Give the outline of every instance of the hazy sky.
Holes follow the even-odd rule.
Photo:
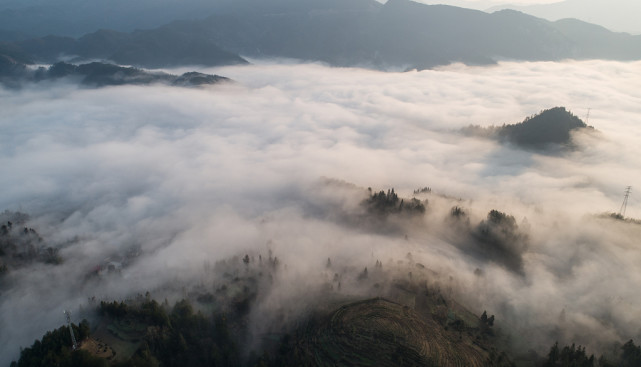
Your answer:
[[[507,1],[503,0],[417,0],[415,1],[430,4],[443,4],[473,8],[483,10],[498,5],[512,4],[513,5],[524,5],[547,4],[561,2],[558,0],[511,0]]]
[[[328,256],[361,269],[379,259],[402,259],[410,250],[420,262],[455,281],[465,302],[478,314],[485,308],[507,326],[535,330],[526,335],[540,338],[559,325],[559,315],[565,310],[562,339],[596,346],[600,342],[622,341],[639,336],[640,272],[639,226],[597,220],[592,215],[619,209],[626,185],[634,186],[627,215],[641,218],[641,202],[635,186],[641,179],[641,90],[640,63],[588,61],[580,62],[503,63],[489,67],[450,66],[435,70],[401,73],[330,67],[314,64],[257,64],[204,70],[233,78],[239,83],[200,89],[128,86],[88,89],[62,84],[43,84],[18,90],[0,89],[0,165],[7,174],[0,175],[0,209],[20,210],[33,215],[31,223],[51,245],[61,246],[65,266],[36,265],[11,273],[13,287],[0,298],[0,364],[17,357],[19,349],[63,322],[62,309],[80,306],[91,296],[109,300],[161,287],[169,281],[192,281],[204,264],[248,252],[274,251],[288,267],[260,307],[274,307],[309,300],[309,291],[325,279],[320,275]],[[443,220],[453,205],[463,205],[476,224],[492,209],[502,210],[531,225],[531,244],[523,255],[524,275],[519,276],[497,264],[476,259],[452,242]],[[457,133],[462,126],[512,123],[553,106],[564,106],[583,118],[591,107],[590,122],[600,132],[574,136],[580,149],[563,156],[540,154]],[[432,196],[425,221],[404,228],[410,236],[381,235],[345,225],[340,213],[356,213],[367,186],[377,189],[395,188],[403,196],[425,185],[447,197]],[[116,252],[139,245],[144,254],[138,263],[98,288],[84,281],[87,270]],[[323,176],[357,185],[350,188],[323,184]],[[553,341],[542,338],[540,347],[547,348]],[[476,268],[484,269],[484,278],[473,275]]]
[[[418,0],[428,4],[445,4],[471,8],[485,11],[492,10],[497,6],[502,7],[515,8],[531,15],[553,21],[565,18],[575,18],[587,22],[599,25],[616,32],[627,32],[633,34],[641,34],[641,29],[636,15],[641,13],[641,2],[634,0],[589,0],[541,1],[516,0],[512,1],[490,0]],[[544,6],[551,3],[555,3],[551,6]]]

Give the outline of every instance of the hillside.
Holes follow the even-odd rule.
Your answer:
[[[508,8],[521,11],[528,14],[553,21],[570,18],[577,19],[587,22],[598,24],[616,32],[628,32],[632,34],[641,34],[641,28],[639,25],[637,14],[641,13],[641,3],[635,0],[564,0],[547,4],[519,5],[514,4],[493,6],[486,11],[491,12]]]
[[[74,323],[85,318],[78,326],[73,325],[81,349],[72,353],[70,331],[65,325],[47,333],[31,346],[22,346],[16,367],[51,365],[134,366],[458,366],[515,366],[514,361],[526,366],[588,366],[639,365],[641,349],[630,341],[609,351],[606,357],[617,364],[600,363],[582,347],[560,345],[554,341],[568,325],[561,321],[555,326],[555,333],[545,333],[542,340],[530,335],[514,334],[511,323],[523,323],[522,315],[515,319],[510,308],[500,307],[486,311],[478,303],[475,310],[461,303],[465,295],[454,290],[457,274],[440,272],[418,261],[422,256],[409,253],[382,261],[366,253],[356,257],[313,257],[320,264],[305,264],[317,269],[310,284],[275,303],[273,296],[285,289],[290,293],[293,282],[284,277],[297,265],[281,259],[269,247],[203,265],[199,282],[161,284],[157,289],[116,299],[105,296],[89,296],[74,312]],[[493,209],[475,226],[476,220],[458,205],[447,211],[445,203],[462,204],[461,200],[435,194],[427,187],[416,190],[415,195],[430,198],[422,201],[399,197],[394,190],[376,192],[337,182],[326,184],[335,190],[351,188],[361,204],[350,215],[384,228],[404,228],[400,233],[419,234],[409,231],[412,224],[429,213],[438,216],[440,225],[464,255],[476,258],[473,274],[477,285],[467,291],[475,292],[482,286],[488,262],[493,262],[527,281],[522,268],[522,256],[528,245],[527,228],[520,228],[513,216]],[[28,217],[21,213],[5,212],[0,217],[5,222],[0,233],[0,260],[8,264],[0,274],[0,292],[15,292],[15,283],[10,282],[26,265],[17,261],[18,249],[47,249],[35,230],[16,230],[29,223]],[[136,250],[126,255],[106,253],[104,261],[81,276],[84,289],[100,289],[117,280],[126,281],[131,269],[140,267],[149,254]],[[542,357],[543,350],[531,351],[540,342],[551,347],[548,357]],[[62,259],[47,266],[61,270],[69,264]],[[427,227],[421,226],[415,230],[425,231]],[[30,261],[46,261],[35,257]],[[344,222],[340,215],[334,219]]]
[[[58,61],[59,57],[63,55],[77,56],[80,60],[93,59],[107,60],[119,64],[141,66],[149,68],[155,68],[182,65],[215,65],[246,64],[246,60],[236,54],[222,49],[208,37],[200,35],[196,32],[189,33],[173,32],[164,27],[151,31],[137,31],[130,33],[125,33],[109,30],[101,30],[76,38],[50,36],[39,39],[33,39],[16,43],[17,47],[37,60],[50,63]]]
[[[314,327],[308,328],[300,345],[303,357],[300,363],[321,366],[436,366],[510,366],[506,357],[502,362],[491,360],[487,344],[478,342],[478,331],[462,322],[448,328],[431,317],[424,317],[411,308],[383,299],[372,299],[345,305],[336,310]]]
[[[525,118],[522,122],[518,123],[499,126],[492,126],[485,128],[478,126],[471,126],[467,127],[462,130],[463,134],[482,136],[497,139],[504,142],[508,142],[521,147],[531,149],[544,149],[554,147],[569,148],[572,144],[572,132],[583,130],[593,130],[594,128],[588,125],[579,118],[563,107],[556,107],[542,111],[530,117]]]
[[[10,87],[19,87],[28,82],[35,83],[46,81],[65,80],[91,87],[101,87],[111,85],[144,85],[160,83],[177,86],[192,86],[209,85],[229,80],[228,78],[195,72],[188,72],[179,76],[158,72],[151,72],[131,67],[124,67],[112,64],[97,62],[77,65],[59,62],[49,67],[29,68],[25,64],[0,53],[0,83]]]
[[[551,109],[545,110],[531,117],[527,118],[521,123],[506,125],[499,130],[499,137],[521,146],[539,147],[543,147],[551,144],[566,145],[571,142],[571,131],[590,128],[582,120],[568,111],[563,107],[556,107]]]
[[[598,359],[580,346],[560,346],[558,342],[552,345],[546,358],[533,353],[521,356],[517,365],[504,353],[495,349],[496,339],[493,335],[494,315],[488,317],[485,311],[480,318],[472,317],[476,326],[470,326],[441,296],[431,308],[447,310],[447,320],[444,324],[436,318],[421,314],[409,307],[381,298],[377,298],[347,303],[326,315],[309,321],[293,334],[284,334],[271,345],[263,344],[262,353],[247,350],[256,346],[241,340],[247,326],[237,315],[217,313],[207,317],[186,300],[177,301],[173,306],[150,299],[148,294],[128,302],[101,302],[98,308],[99,315],[98,324],[92,327],[86,319],[70,326],[79,343],[79,349],[73,352],[70,346],[71,332],[67,325],[48,332],[31,346],[21,350],[20,359],[11,363],[12,367],[26,367],[46,365],[105,366],[238,366],[258,367],[285,366],[377,366],[455,367],[574,366],[595,367],[638,366],[641,361],[641,348],[629,340],[614,352]]]

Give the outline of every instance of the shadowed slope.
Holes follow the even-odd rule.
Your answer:
[[[343,306],[335,311],[316,328],[308,331],[302,348],[308,364],[320,366],[462,366],[468,367],[493,365],[487,352],[473,344],[456,332],[449,331],[432,318],[422,316],[409,307],[382,299],[372,299]]]

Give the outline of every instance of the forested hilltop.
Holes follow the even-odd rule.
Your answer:
[[[411,366],[510,366],[530,365],[544,367],[632,367],[641,365],[641,349],[631,339],[607,355],[596,357],[581,346],[552,344],[546,356],[533,353],[511,357],[499,349],[502,345],[500,328],[495,332],[495,315],[488,317],[485,311],[479,318],[468,312],[454,301],[448,300],[436,289],[424,288],[406,280],[396,286],[404,292],[416,292],[420,297],[415,309],[382,298],[346,303],[332,311],[314,310],[292,330],[265,335],[258,348],[248,340],[247,299],[239,299],[232,309],[207,313],[203,309],[215,307],[203,294],[194,307],[190,301],[182,300],[171,306],[140,295],[135,300],[102,302],[94,309],[85,311],[95,322],[91,327],[87,320],[71,325],[80,349],[72,350],[70,329],[66,325],[49,332],[21,351],[19,360],[11,363],[11,367],[50,366],[212,366]]]
[[[536,150],[557,149],[564,149],[573,148],[572,134],[575,132],[588,131],[594,131],[593,127],[588,125],[582,120],[564,107],[556,107],[544,110],[536,114],[525,118],[522,122],[513,124],[493,125],[486,127],[482,127],[478,125],[472,125],[462,129],[463,134],[472,135],[496,139],[502,142],[509,143],[523,148]]]
[[[285,262],[270,250],[266,253],[250,252],[205,265],[201,281],[196,284],[170,285],[155,291],[166,296],[158,298],[148,292],[117,300],[92,296],[73,313],[76,324],[71,325],[80,348],[73,350],[71,332],[66,325],[50,331],[30,346],[21,349],[20,356],[11,366],[289,366],[542,366],[584,366],[588,367],[637,366],[641,363],[641,349],[633,340],[623,341],[598,354],[575,344],[564,345],[550,337],[547,351],[537,352],[514,347],[527,341],[529,337],[511,335],[510,316],[499,310],[468,309],[454,290],[453,277],[426,266],[411,252],[398,259],[370,259],[362,267],[344,258],[321,258],[317,285],[304,291],[307,302],[293,301],[272,306],[269,300],[279,288],[279,281],[295,264]],[[357,207],[336,217],[337,221],[369,231],[376,228],[390,235],[403,233],[428,215],[440,214],[460,248],[482,263],[496,264],[518,277],[524,277],[523,258],[529,247],[529,228],[525,222],[518,223],[513,215],[494,209],[478,222],[461,201],[433,193],[431,187],[416,189],[412,197],[401,197],[393,190],[365,190]],[[3,260],[11,265],[2,276],[6,277],[20,270],[21,265],[10,260],[23,247],[34,248],[34,254],[47,243],[32,229],[21,230],[17,241],[13,223],[28,224],[28,216],[5,211],[4,218],[13,219],[2,227]],[[117,261],[114,255],[108,263],[86,274],[84,282],[98,288],[123,277],[127,268],[136,266],[145,255],[134,251]],[[338,191],[351,186],[338,182],[327,182],[328,187]],[[443,214],[438,207],[448,202],[459,203]],[[27,237],[32,235],[39,244],[31,245]],[[62,259],[49,266],[67,266]],[[479,268],[474,275],[482,279],[484,270]],[[11,289],[11,284],[3,284],[3,289]],[[561,336],[563,329],[554,332]]]
[[[216,75],[212,75],[196,72],[186,72],[179,76],[161,72],[152,72],[132,67],[125,67],[109,63],[97,62],[76,65],[64,62],[58,62],[48,67],[42,67],[33,68],[29,66],[30,62],[20,58],[0,54],[0,84],[14,88],[19,88],[28,84],[60,81],[80,84],[87,87],[98,87],[122,85],[139,85],[162,84],[174,86],[196,86],[211,85],[221,82],[229,82],[230,79]]]

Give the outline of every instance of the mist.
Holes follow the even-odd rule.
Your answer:
[[[18,358],[19,349],[64,322],[62,310],[87,306],[87,298],[113,300],[151,291],[155,296],[180,298],[184,286],[217,281],[216,275],[206,274],[207,265],[244,256],[276,256],[285,267],[252,310],[255,319],[269,318],[270,312],[289,307],[292,315],[311,306],[314,294],[327,280],[326,260],[355,274],[380,259],[390,271],[406,272],[398,261],[419,263],[437,274],[432,281],[446,282],[453,295],[478,314],[488,309],[507,332],[517,336],[527,329],[529,338],[513,342],[543,350],[556,341],[578,342],[597,350],[611,343],[641,336],[638,308],[641,252],[638,245],[639,225],[596,217],[603,212],[618,212],[626,185],[634,186],[625,216],[640,218],[641,210],[634,188],[640,174],[641,102],[639,62],[580,61],[525,63],[502,62],[493,67],[473,67],[457,64],[432,70],[401,73],[330,67],[319,64],[283,64],[254,61],[253,65],[203,69],[198,71],[229,77],[237,82],[202,88],[179,88],[167,86],[124,86],[88,89],[62,83],[11,90],[0,89],[0,167],[0,210],[27,213],[31,218],[23,225],[35,228],[49,246],[58,248],[63,265],[34,264],[8,273],[0,302],[0,364]],[[458,130],[471,124],[485,126],[516,122],[553,106],[563,106],[587,121],[598,131],[573,135],[578,148],[561,154],[528,151],[494,141],[462,135]],[[514,216],[529,237],[528,246],[518,252],[523,271],[517,273],[495,259],[479,257],[446,219],[453,205],[465,209],[473,228],[494,208]],[[352,219],[362,214],[368,186],[377,191],[392,189],[408,199],[416,188],[430,187],[433,193],[416,197],[428,202],[425,216],[417,220],[394,223],[377,231]],[[118,276],[97,283],[84,280],[89,269],[112,255],[138,249],[141,255]],[[363,296],[373,295],[347,279],[341,292]]]

